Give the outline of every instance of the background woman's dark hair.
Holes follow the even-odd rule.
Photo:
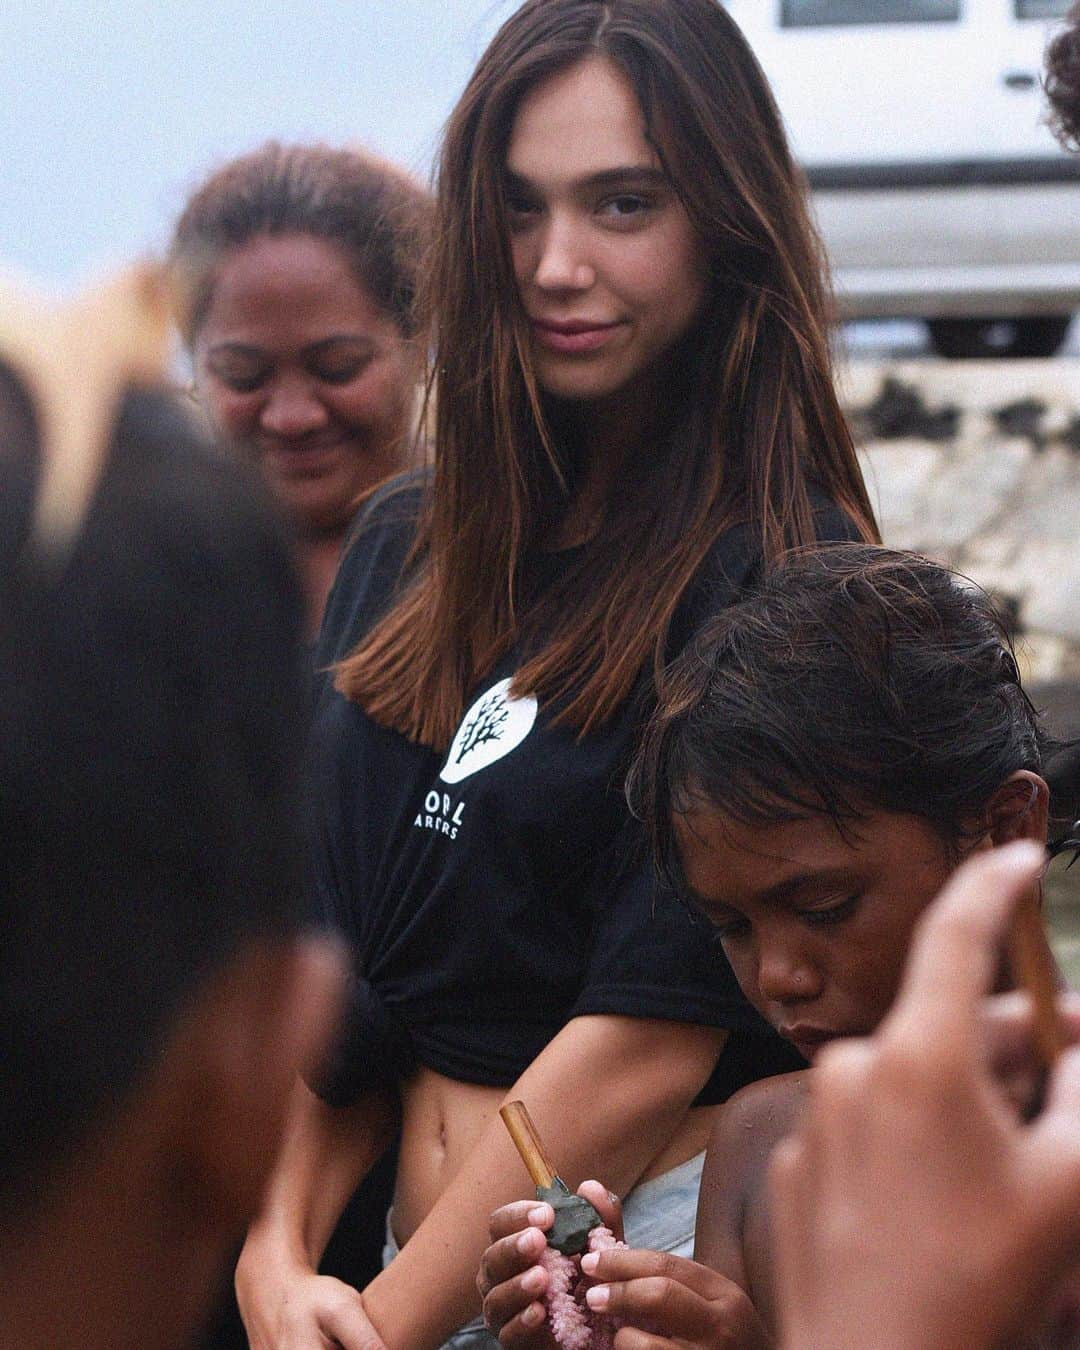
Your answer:
[[[301,651],[302,598],[285,536],[261,489],[242,466],[208,448],[172,399],[158,391],[131,392],[123,403],[106,467],[77,540],[60,573],[29,538],[39,451],[32,407],[22,383],[0,366],[0,1023],[0,1231],[45,1191],[52,1168],[126,1096],[159,1049],[172,1020],[199,983],[249,937],[290,935],[307,915],[302,870],[300,779],[306,703]]]
[[[1080,150],[1080,3],[1070,11],[1067,27],[1052,40],[1047,52],[1044,85],[1050,105],[1050,125],[1065,147],[1074,151]]]
[[[809,486],[814,483],[846,510],[867,538],[877,537],[872,512],[833,385],[827,328],[831,317],[821,250],[772,96],[749,46],[717,0],[528,0],[502,27],[483,57],[449,121],[440,163],[436,238],[424,310],[437,318],[434,370],[438,372],[434,482],[420,525],[411,586],[338,671],[338,685],[375,719],[435,748],[449,743],[470,687],[524,634],[541,635],[533,656],[516,674],[516,689],[562,704],[562,720],[585,731],[607,719],[626,699],[650,659],[659,667],[673,613],[718,535],[734,521],[752,521],[767,557],[814,538]],[[575,487],[575,444],[556,421],[536,382],[511,256],[503,169],[517,107],[528,90],[561,69],[597,55],[611,61],[631,81],[644,113],[647,133],[708,252],[712,286],[706,311],[672,363],[669,422],[647,456],[626,470],[603,525],[538,613],[526,609],[530,565]]]
[[[336,246],[348,257],[358,281],[407,336],[415,331],[415,297],[418,271],[428,243],[433,203],[429,194],[398,167],[361,151],[314,145],[284,145],[271,141],[258,150],[230,161],[212,174],[190,198],[176,226],[168,258],[182,297],[181,309],[185,340],[192,345],[210,302],[216,269],[224,253],[261,236],[310,235]]]
[[[943,567],[920,556],[858,545],[840,545],[790,556],[742,601],[711,622],[674,664],[627,781],[632,810],[647,822],[661,870],[678,887],[680,873],[673,818],[700,806],[748,824],[771,823],[825,812],[842,831],[872,809],[923,816],[953,842],[959,841],[997,786],[1016,770],[1041,771],[1050,743],[1020,682],[1008,636],[988,597]]]

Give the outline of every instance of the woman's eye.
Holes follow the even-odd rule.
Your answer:
[[[508,192],[504,197],[505,211],[513,224],[536,215],[539,209],[534,201],[518,193]]]
[[[829,926],[843,922],[854,914],[861,897],[857,894],[826,903],[814,908],[801,910],[801,916],[804,921],[812,926]]]
[[[648,198],[631,194],[623,194],[603,202],[600,208],[601,214],[617,220],[628,220],[641,215],[648,211],[653,204]]]
[[[367,358],[356,358],[348,361],[335,363],[331,365],[321,364],[312,368],[312,374],[322,382],[333,385],[344,385],[357,377],[368,363]]]
[[[267,377],[267,372],[261,369],[251,370],[227,369],[215,368],[213,373],[227,388],[235,392],[244,393],[254,392],[263,384]]]

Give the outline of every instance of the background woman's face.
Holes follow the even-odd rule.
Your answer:
[[[216,272],[211,300],[195,344],[196,382],[216,432],[254,459],[277,498],[303,531],[320,535],[344,530],[351,518],[358,495],[401,467],[413,391],[413,371],[407,344],[396,323],[377,306],[356,277],[345,254],[331,243],[308,235],[262,236],[226,254]]]
[[[602,399],[628,388],[683,336],[702,307],[708,287],[705,249],[646,135],[643,113],[630,83],[612,62],[598,56],[560,71],[531,90],[520,103],[508,147],[505,191],[514,266],[522,303],[531,325],[533,361],[542,389],[558,397],[583,401]]]

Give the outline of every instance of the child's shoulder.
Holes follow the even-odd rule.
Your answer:
[[[775,1145],[791,1131],[805,1101],[808,1073],[802,1071],[764,1079],[740,1090],[718,1110],[708,1147],[702,1178],[698,1212],[697,1245],[698,1259],[738,1280],[740,1274],[742,1235],[747,1212],[754,1207],[764,1186],[768,1161]]]
[[[758,1081],[740,1090],[719,1109],[710,1140],[705,1171],[726,1175],[729,1186],[732,1177],[763,1168],[776,1143],[790,1132],[802,1108],[808,1083],[808,1072],[803,1070]]]

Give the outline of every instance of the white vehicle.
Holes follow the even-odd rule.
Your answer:
[[[1080,159],[1059,149],[1047,125],[1040,77],[1045,45],[1072,0],[727,0],[727,6],[755,49],[774,90],[798,159],[807,170],[844,317],[910,316],[928,319],[934,345],[946,355],[1048,355],[1060,346],[1074,308],[1080,308]]]

